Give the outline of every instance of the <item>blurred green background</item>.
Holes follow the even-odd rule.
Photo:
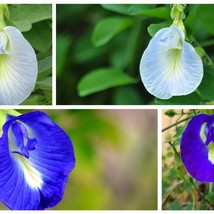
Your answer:
[[[140,210],[144,209],[149,210],[157,209],[157,110],[44,110],[51,118],[54,121],[64,129],[71,138],[74,146],[76,159],[76,165],[69,178],[62,201],[52,209],[61,210],[120,210],[127,209]],[[0,209],[7,209],[2,203]],[[28,112],[25,110],[17,110],[21,113]]]
[[[83,105],[87,104],[94,105],[137,105],[156,104],[167,105],[183,104],[188,105],[213,104],[214,98],[214,62],[213,64],[214,56],[213,48],[214,42],[214,33],[213,29],[214,17],[213,15],[214,5],[196,4],[187,4],[185,10],[186,17],[184,23],[186,30],[186,39],[195,49],[202,59],[204,67],[204,76],[200,85],[196,91],[186,96],[176,96],[170,99],[166,100],[157,99],[146,91],[140,78],[139,67],[141,57],[149,42],[157,31],[172,24],[172,20],[170,16],[170,12],[172,5],[167,4],[66,4],[61,5],[57,5],[57,94],[57,104],[70,104]]]

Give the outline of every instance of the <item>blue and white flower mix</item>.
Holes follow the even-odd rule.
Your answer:
[[[0,126],[2,127],[0,132],[0,199],[8,208],[15,210],[40,210],[57,205],[62,199],[68,177],[75,165],[75,159],[73,146],[69,136],[55,123],[50,119],[48,115],[40,111],[35,111],[23,114],[21,114],[13,110],[0,110]]]

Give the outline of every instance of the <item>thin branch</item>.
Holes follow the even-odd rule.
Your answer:
[[[179,124],[188,120],[192,118],[192,116],[190,117],[188,117],[177,122],[163,129],[162,128],[162,132],[163,132],[173,127],[178,125]]]

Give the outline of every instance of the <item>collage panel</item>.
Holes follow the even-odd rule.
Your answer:
[[[204,4],[56,4],[57,38],[57,104],[64,105],[175,105],[192,105],[213,104],[214,99],[213,92],[214,71],[213,56],[213,15],[214,5]]]
[[[214,177],[214,127],[213,129],[214,121],[214,109],[178,109],[174,110],[172,109],[162,110],[162,188],[162,210],[214,210],[213,201],[214,191],[213,187]]]
[[[0,4],[0,81],[0,105],[51,105],[52,103],[52,4]]]
[[[5,210],[9,208],[13,210],[40,210],[44,209],[59,210],[157,210],[157,110],[126,110],[122,109],[114,110],[68,110],[63,109],[41,110],[24,110],[0,109],[0,117],[2,137],[0,139],[0,156],[1,160],[0,169],[0,209]]]

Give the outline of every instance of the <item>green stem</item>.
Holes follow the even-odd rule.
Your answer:
[[[9,18],[9,12],[8,8],[6,4],[0,4],[0,30],[2,30],[6,25],[4,19],[4,17]]]
[[[196,111],[194,109],[192,110],[195,116],[197,115]]]
[[[211,194],[212,191],[213,183],[210,183],[209,186],[209,191]]]
[[[200,43],[192,36],[189,38],[194,42],[195,42],[196,45],[204,50],[205,57],[206,61],[207,64],[213,68],[214,68],[214,64],[212,60],[202,47]]]
[[[200,46],[203,47],[214,45],[214,39],[210,40],[209,40],[202,42],[200,42]]]
[[[163,129],[162,128],[162,132],[163,132],[173,127],[178,125],[179,124],[188,120],[192,118],[192,116],[190,117],[188,117],[177,122]]]

